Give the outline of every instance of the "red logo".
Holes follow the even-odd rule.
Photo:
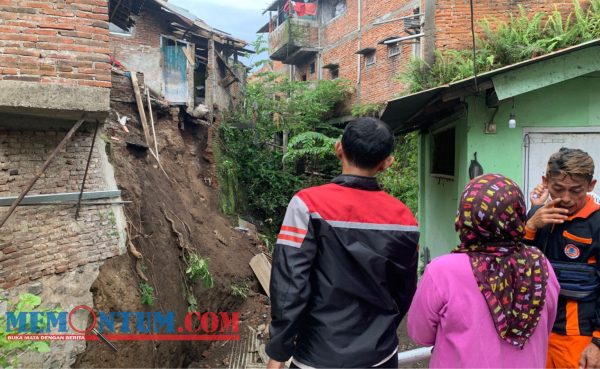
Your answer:
[[[574,245],[572,244],[567,244],[565,247],[564,251],[567,257],[568,257],[571,259],[577,259],[580,255],[580,249]]]

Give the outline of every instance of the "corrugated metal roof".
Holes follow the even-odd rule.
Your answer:
[[[161,0],[151,0],[166,11],[175,15],[183,22],[185,26],[192,28],[197,27],[201,29],[217,35],[228,41],[231,41],[240,45],[237,45],[242,48],[247,45],[247,42],[236,38],[227,33],[214,28],[207,24],[206,22],[195,15],[188,10],[165,1]]]
[[[474,85],[475,76],[430,89],[388,101],[386,108],[381,119],[388,123],[393,130],[405,132],[418,129],[418,126],[404,127],[409,120],[415,118],[423,108],[431,102],[441,94],[462,89]],[[579,50],[600,45],[600,39],[597,39],[540,56],[536,57],[517,63],[503,67],[477,75],[477,81],[480,83],[490,80],[495,76],[506,72],[560,56]]]

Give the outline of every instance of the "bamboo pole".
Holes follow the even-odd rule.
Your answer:
[[[139,113],[144,135],[146,142],[146,144],[150,147],[151,144],[147,125],[147,121],[143,103],[138,83],[136,72],[131,71],[131,77],[132,85]]]
[[[146,93],[149,112],[150,119],[151,123],[151,126],[153,137],[155,149],[155,153],[157,161],[160,163],[156,137],[155,130],[153,115],[151,104],[149,89],[147,87],[146,89]]]

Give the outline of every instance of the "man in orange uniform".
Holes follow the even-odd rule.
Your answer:
[[[595,185],[593,160],[587,153],[577,149],[563,148],[550,157],[542,184],[535,188],[531,196],[532,207],[526,227],[526,240],[540,248],[551,262],[561,286],[557,316],[549,342],[547,367],[552,368],[600,368],[600,206],[588,192],[592,191]]]

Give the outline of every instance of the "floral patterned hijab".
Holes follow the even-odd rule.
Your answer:
[[[526,214],[524,196],[517,184],[510,179],[498,174],[487,174],[473,179],[466,187],[462,195],[455,225],[462,243],[452,252],[468,254],[477,284],[487,303],[497,331],[501,339],[522,348],[535,330],[544,307],[548,274],[547,264],[544,255],[536,248],[526,246],[520,242],[525,233]]]

